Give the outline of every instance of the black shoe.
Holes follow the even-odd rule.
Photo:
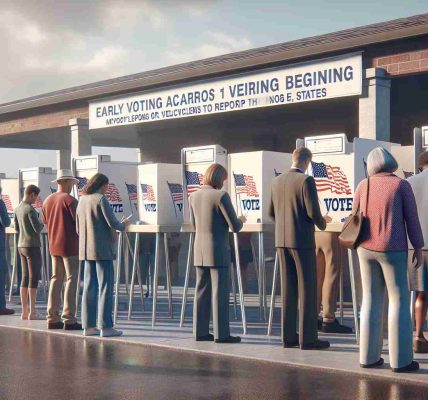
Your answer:
[[[224,339],[215,339],[215,343],[240,343],[241,341],[241,337],[237,336],[230,336]]]
[[[317,340],[316,342],[308,344],[301,344],[300,347],[301,350],[319,350],[326,349],[330,347],[330,343],[327,341],[321,340]]]
[[[353,332],[352,328],[344,325],[341,325],[336,319],[332,322],[322,322],[321,332],[326,333],[333,333],[348,334],[352,334]]]
[[[77,323],[69,324],[65,323],[64,326],[64,330],[82,330],[82,326],[81,324],[76,322]]]
[[[283,347],[286,348],[290,348],[299,347],[299,342],[297,341],[293,341],[295,342],[283,342]]]
[[[60,322],[48,322],[48,329],[63,329],[64,327],[64,326],[63,322],[59,321]]]
[[[413,361],[408,365],[403,367],[397,368],[392,368],[392,372],[400,373],[413,372],[419,370],[419,363],[415,361]]]
[[[380,358],[377,362],[369,364],[360,364],[360,367],[363,368],[374,368],[382,366],[384,363],[384,359],[382,358]]]
[[[318,331],[321,331],[323,323],[323,320],[319,318],[317,320],[317,325]]]
[[[211,334],[207,334],[209,335],[201,336],[196,338],[196,341],[214,341],[214,335]]]
[[[16,312],[12,309],[4,308],[5,309],[0,309],[0,315],[12,315]]]

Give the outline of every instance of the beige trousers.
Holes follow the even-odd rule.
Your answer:
[[[76,323],[76,298],[77,284],[79,279],[78,275],[79,265],[78,257],[68,257],[52,256],[52,276],[50,281],[50,285],[48,303],[48,322],[53,323],[61,321],[60,314],[61,294],[63,286],[65,280],[64,302],[62,316],[64,323],[69,324]]]
[[[322,311],[323,318],[327,320],[334,320],[337,307],[337,301],[339,293],[341,264],[341,251],[338,239],[339,233],[333,232],[315,232],[317,264],[317,308],[318,312]]]

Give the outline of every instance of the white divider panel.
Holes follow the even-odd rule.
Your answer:
[[[7,210],[9,214],[13,214],[15,208],[19,205],[20,199],[19,178],[2,178],[0,181],[0,185],[2,189],[2,198],[6,205]]]
[[[229,155],[229,192],[231,196],[232,202],[238,215],[244,215],[247,219],[247,223],[260,223],[262,224],[273,223],[268,214],[269,207],[271,196],[271,181],[278,175],[288,170],[291,166],[291,154],[268,151],[255,151],[257,152],[234,153]]]
[[[19,182],[20,198],[22,198],[25,189],[28,185],[32,184],[38,186],[40,189],[40,194],[34,206],[37,211],[41,210],[43,202],[50,194],[56,192],[57,188],[56,183],[51,182],[56,179],[56,171],[51,168],[45,167],[36,167],[34,168],[27,168],[19,170]]]
[[[138,175],[139,183],[138,187],[139,207],[139,217],[141,221],[147,224],[160,225],[181,225],[183,221],[183,191],[181,175],[181,164],[170,164],[161,163],[157,164],[138,165]]]

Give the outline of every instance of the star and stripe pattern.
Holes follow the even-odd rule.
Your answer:
[[[344,194],[349,195],[353,193],[351,189],[347,178],[345,174],[340,167],[331,166],[326,164],[312,161],[312,174],[315,180],[317,189],[319,192],[328,191],[332,193],[339,194]]]
[[[141,184],[142,199],[143,201],[156,202],[156,199],[154,191],[152,185],[146,184]]]
[[[185,171],[186,185],[188,196],[189,196],[193,193],[199,190],[203,184],[204,179],[203,175],[197,172],[189,171]]]
[[[241,174],[237,174],[233,173],[234,177],[236,192],[237,196],[243,194],[249,197],[259,197],[259,196],[253,176]]]

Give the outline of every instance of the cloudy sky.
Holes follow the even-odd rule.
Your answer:
[[[428,12],[428,0],[299,0],[262,0],[194,0],[0,0],[0,36],[3,60],[0,64],[0,103],[67,87],[207,57],[329,32],[391,19]],[[53,156],[49,155],[46,162],[52,164]]]

